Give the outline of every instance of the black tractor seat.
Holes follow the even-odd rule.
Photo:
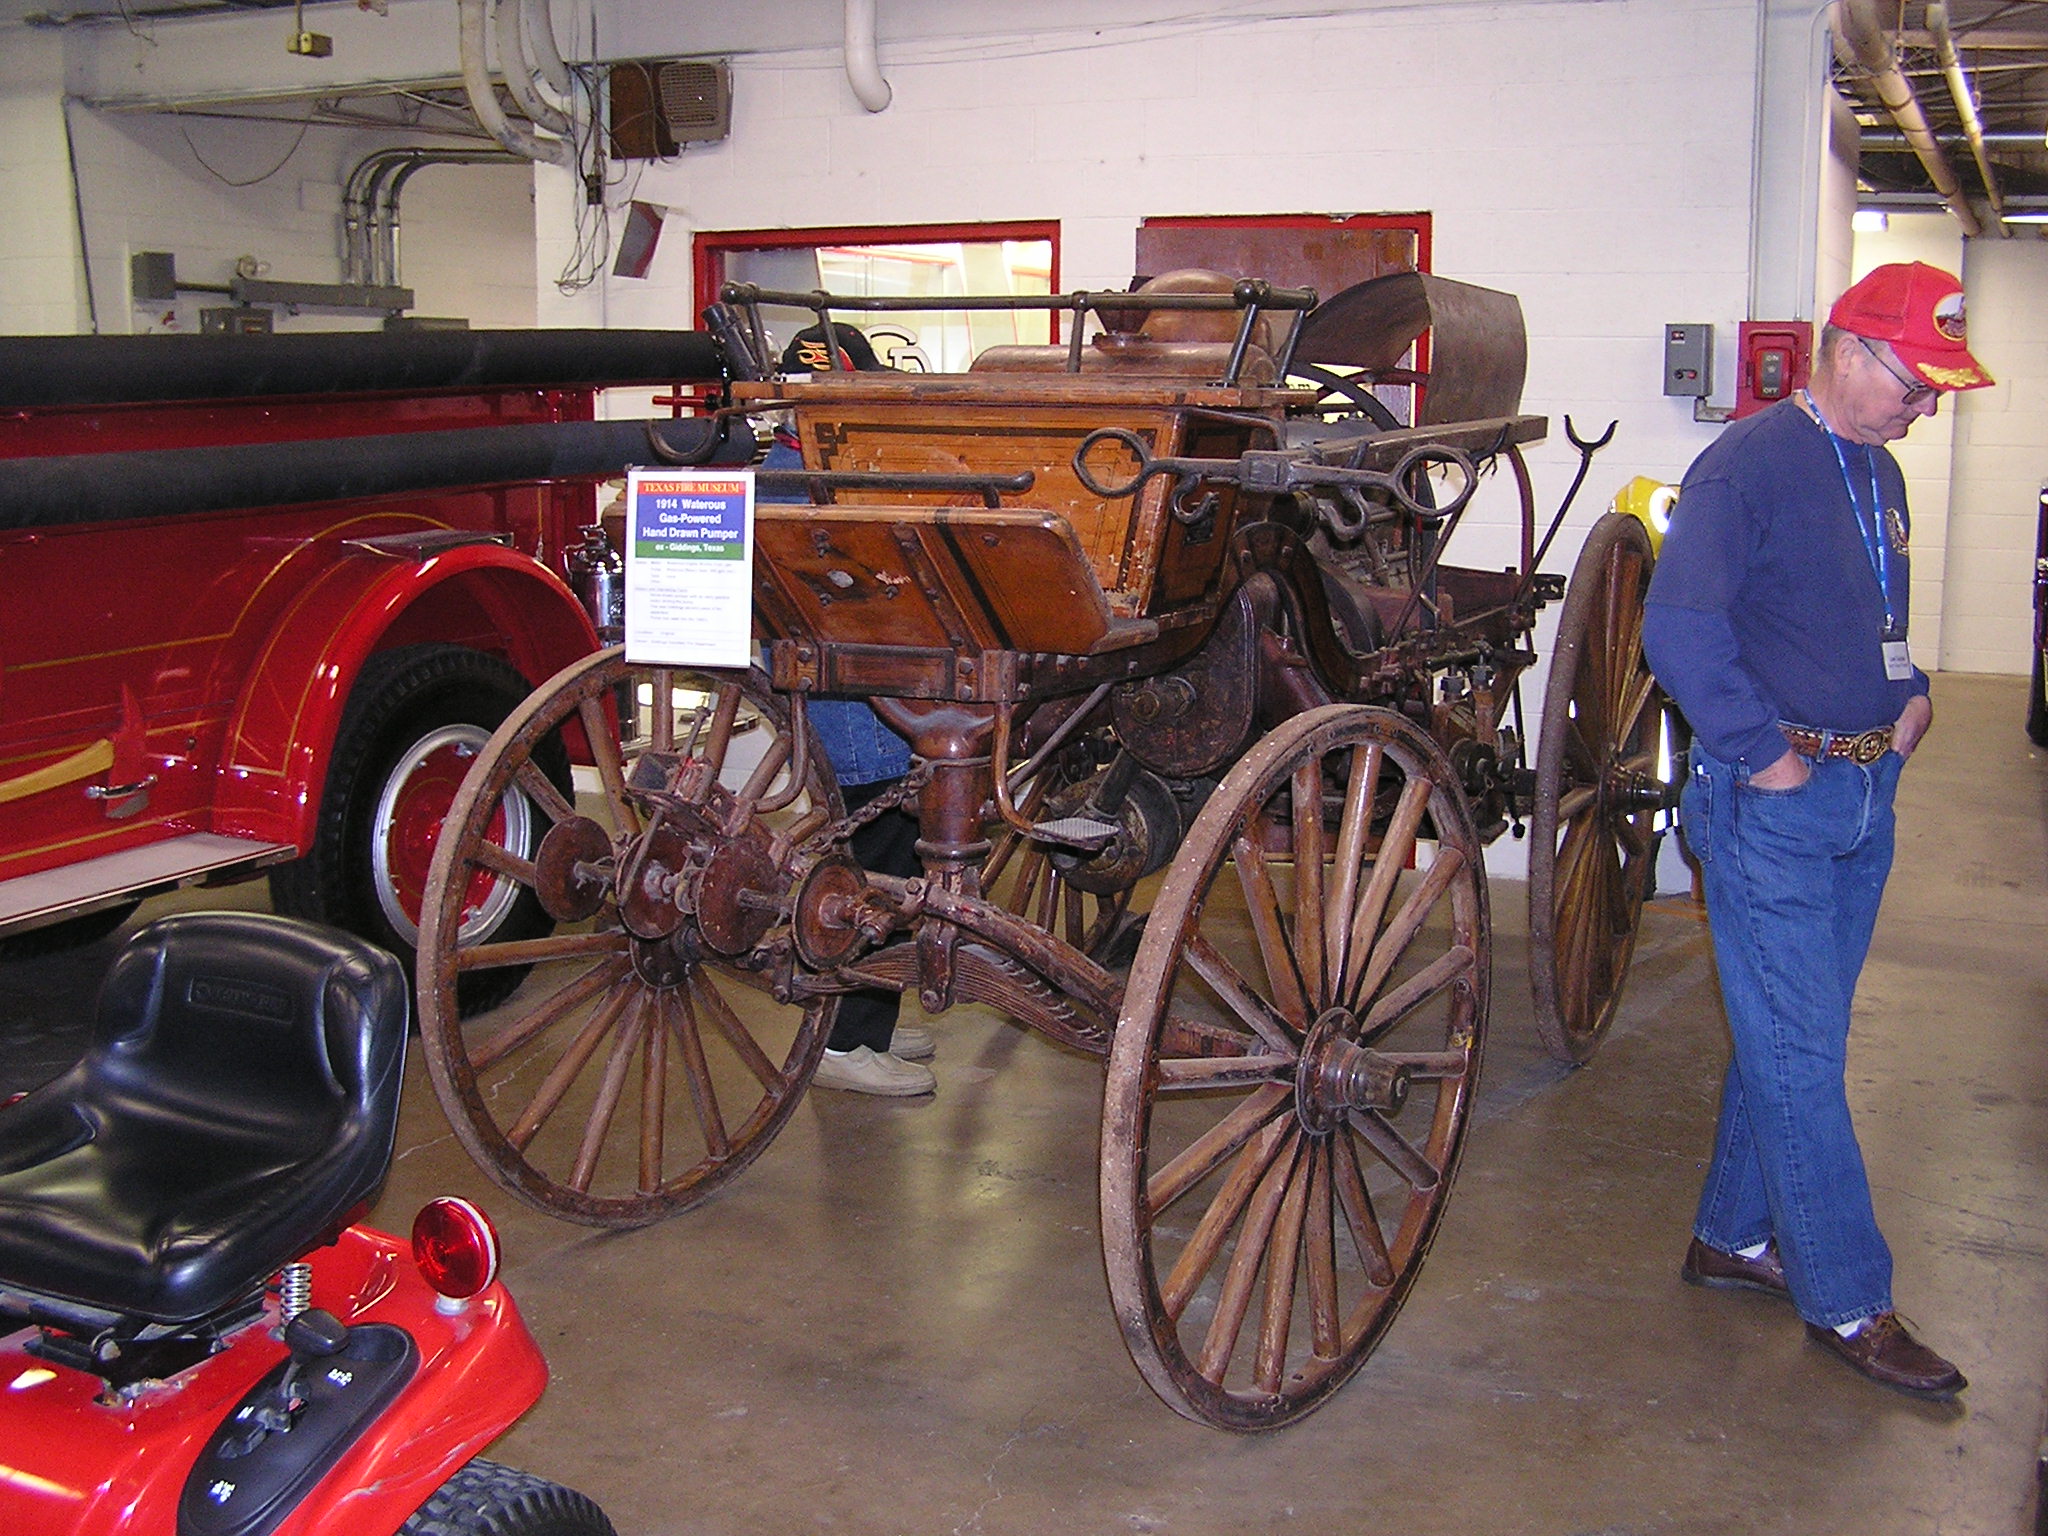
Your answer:
[[[0,1113],[0,1310],[61,1326],[193,1324],[244,1303],[280,1268],[331,1238],[384,1181],[394,1141],[408,1019],[408,992],[402,968],[388,953],[350,936],[291,920],[247,913],[190,913],[153,922],[124,947],[100,988],[93,1044],[77,1066]]]

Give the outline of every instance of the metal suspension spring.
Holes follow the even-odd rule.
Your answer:
[[[312,1272],[310,1264],[299,1261],[288,1264],[281,1270],[279,1280],[280,1322],[285,1325],[310,1308],[311,1300]]]

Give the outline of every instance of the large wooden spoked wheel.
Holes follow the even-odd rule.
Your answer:
[[[1432,740],[1396,714],[1339,704],[1300,714],[1255,745],[1212,795],[1163,883],[1136,958],[1109,1061],[1102,1132],[1101,1207],[1106,1270],[1122,1334],[1140,1371],[1169,1406],[1193,1420],[1235,1430],[1274,1429],[1313,1409],[1361,1366],[1397,1313],[1421,1267],[1446,1203],[1475,1092],[1489,996],[1489,916],[1479,837],[1452,768]]]
[[[1609,512],[1595,524],[1575,564],[1564,603],[1540,723],[1530,849],[1530,971],[1537,1027],[1547,1049],[1561,1061],[1583,1062],[1592,1056],[1612,1021],[1634,948],[1655,859],[1655,816],[1665,797],[1658,766],[1665,704],[1644,659],[1640,632],[1653,559],[1647,531],[1637,519]]]
[[[638,1226],[695,1205],[760,1153],[779,1131],[817,1067],[837,999],[780,1005],[745,963],[751,948],[727,960],[704,932],[716,921],[754,941],[748,906],[695,913],[663,938],[640,938],[621,922],[619,870],[639,870],[628,888],[668,899],[676,881],[654,875],[645,849],[652,812],[628,787],[665,782],[655,764],[693,758],[707,766],[669,821],[686,826],[696,810],[764,832],[841,815],[839,794],[820,753],[807,753],[807,779],[788,805],[764,817],[734,816],[735,803],[774,801],[787,786],[792,745],[786,709],[760,674],[632,667],[615,648],[565,668],[512,713],[477,757],[454,800],[430,872],[419,949],[420,1037],[436,1093],[462,1145],[497,1184],[551,1214],[597,1226]],[[530,888],[557,924],[551,936],[517,943],[473,942],[460,936],[461,913],[480,879]],[[504,1007],[467,1021],[457,1015],[457,976],[506,965],[534,965],[534,974]],[[533,859],[513,856],[497,840],[507,798],[525,796],[548,828]],[[574,805],[539,772],[535,757],[563,749],[582,767]],[[720,860],[752,857],[744,830],[719,851]],[[691,875],[711,891],[717,869]]]

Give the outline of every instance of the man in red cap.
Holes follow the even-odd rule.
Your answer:
[[[1681,1275],[1692,1284],[1757,1290],[1792,1301],[1814,1340],[1878,1383],[1923,1397],[1950,1399],[1967,1384],[1958,1368],[1915,1339],[1893,1311],[1891,1255],[1877,1224],[1844,1085],[1851,1004],[1892,860],[1894,793],[1901,768],[1932,721],[1927,680],[1907,651],[1910,531],[1902,472],[1885,446],[1937,409],[1941,394],[1992,383],[1968,350],[1961,283],[1942,270],[1918,263],[1880,266],[1841,296],[1823,329],[1809,389],[1732,426],[1689,468],[1649,591],[1643,639],[1653,669],[1696,732],[1681,809],[1683,833],[1701,868],[1732,1045],[1713,1153]]]

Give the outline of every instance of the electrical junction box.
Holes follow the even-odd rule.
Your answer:
[[[1708,323],[1667,323],[1664,328],[1664,380],[1663,393],[1667,396],[1706,398],[1711,393],[1714,327]]]
[[[1738,372],[1733,418],[1738,419],[1754,413],[1804,387],[1809,378],[1812,358],[1813,328],[1811,321],[1743,321],[1739,327]]]

